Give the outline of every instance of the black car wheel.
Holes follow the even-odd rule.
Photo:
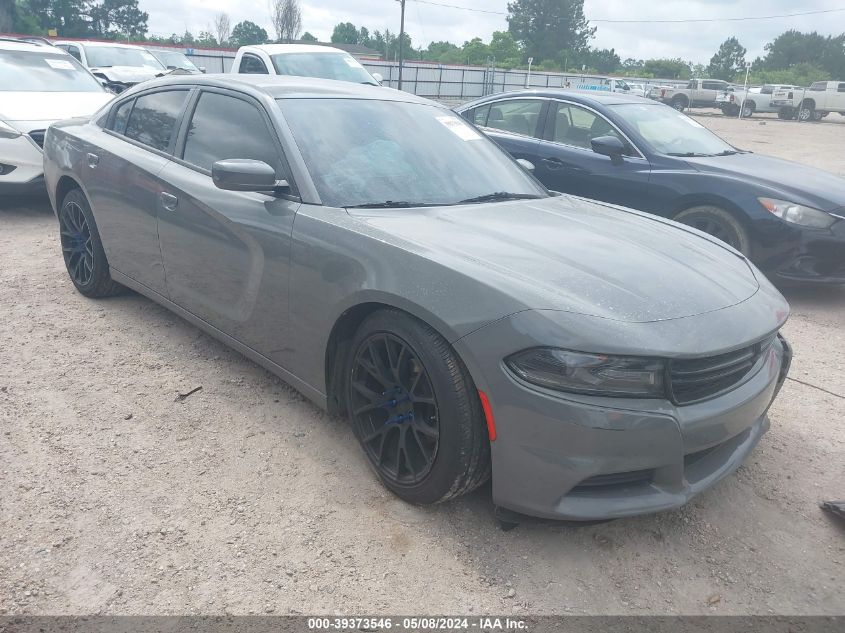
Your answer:
[[[752,117],[755,112],[755,103],[747,103],[742,106],[742,117],[747,118]]]
[[[81,190],[73,189],[65,197],[59,212],[60,241],[67,271],[74,285],[81,294],[93,298],[108,297],[122,292],[125,288],[111,279],[108,264],[88,202]]]
[[[723,209],[713,206],[699,206],[684,210],[673,218],[677,221],[695,228],[711,235],[725,242],[745,255],[750,253],[750,241],[747,231],[733,215]]]
[[[474,489],[486,480],[490,473],[489,441],[479,398],[468,372],[449,344],[430,327],[405,313],[393,310],[381,310],[370,315],[359,328],[353,340],[347,371],[346,402],[353,429],[370,463],[385,485],[401,498],[414,503],[429,504],[445,501]]]
[[[682,113],[687,107],[687,103],[685,99],[681,98],[676,98],[671,101],[671,107]]]
[[[802,103],[799,107],[798,112],[798,121],[807,121],[814,120],[814,109],[811,105]]]

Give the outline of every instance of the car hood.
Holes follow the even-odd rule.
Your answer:
[[[726,308],[750,298],[760,287],[748,262],[735,251],[697,230],[649,215],[568,196],[550,198],[499,203],[395,210],[350,210],[349,214],[378,232],[378,237],[453,269],[510,296],[529,309],[555,309],[627,322],[647,322],[681,318]]]
[[[845,179],[829,172],[782,159],[751,153],[743,153],[726,156],[684,158],[685,162],[699,171],[723,174],[781,192],[780,196],[788,201],[801,203],[829,212],[845,208]]]
[[[152,79],[166,74],[166,70],[147,67],[115,66],[109,67],[91,67],[90,71],[96,75],[104,76],[108,81],[131,84],[138,83]]]
[[[2,104],[0,102],[0,120],[6,121],[24,133],[37,129],[45,129],[49,124],[58,120],[91,115],[112,99],[114,95],[105,91],[99,92],[13,92],[3,92]]]

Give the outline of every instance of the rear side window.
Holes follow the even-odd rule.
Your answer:
[[[239,73],[246,74],[269,74],[264,62],[256,56],[249,54],[244,54],[239,65]]]
[[[727,87],[727,83],[716,81],[704,81],[702,85],[703,89],[719,90],[723,90]]]
[[[183,158],[187,162],[209,171],[215,161],[227,159],[249,159],[262,161],[272,166],[280,174],[280,162],[271,131],[257,106],[235,97],[209,92],[202,94],[194,111],[187,134]]]
[[[115,111],[114,118],[110,129],[120,134],[125,134],[127,124],[134,100],[130,100],[118,105]]]
[[[840,92],[845,92],[845,83],[839,83],[838,86],[837,91]]]
[[[466,118],[470,121],[479,126],[486,126],[488,115],[491,107],[489,104],[478,107],[471,111],[466,113]]]
[[[537,98],[530,100],[509,100],[491,104],[486,123],[486,127],[526,136],[535,136],[537,125],[543,102]]]
[[[128,119],[124,135],[129,138],[155,149],[162,151],[168,151],[176,126],[176,122],[180,114],[188,94],[187,90],[170,90],[144,95],[137,98]]]
[[[812,91],[825,91],[827,86],[826,82],[816,82],[811,85],[809,90]]]

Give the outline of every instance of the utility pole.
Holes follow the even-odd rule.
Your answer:
[[[403,75],[404,38],[405,6],[406,0],[399,0],[401,8],[400,32],[399,37],[398,80],[398,89],[402,91]]]

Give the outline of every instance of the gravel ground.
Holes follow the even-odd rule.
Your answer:
[[[326,416],[279,380],[146,299],[133,294],[103,301],[89,301],[75,292],[64,271],[57,243],[56,222],[44,200],[0,203],[0,431],[0,614],[440,613],[595,614],[845,614],[845,529],[818,509],[819,500],[845,497],[845,400],[818,388],[845,395],[845,288],[790,291],[793,315],[785,330],[796,352],[792,376],[806,384],[789,380],[771,411],[772,428],[748,461],[736,474],[679,511],[583,527],[531,521],[510,532],[500,532],[493,520],[489,486],[443,507],[417,508],[396,500],[374,480],[345,422]],[[739,121],[714,116],[699,118],[740,146],[845,172],[840,156],[845,143],[845,126],[786,123],[775,119]],[[201,390],[179,402],[176,396],[201,386]]]

